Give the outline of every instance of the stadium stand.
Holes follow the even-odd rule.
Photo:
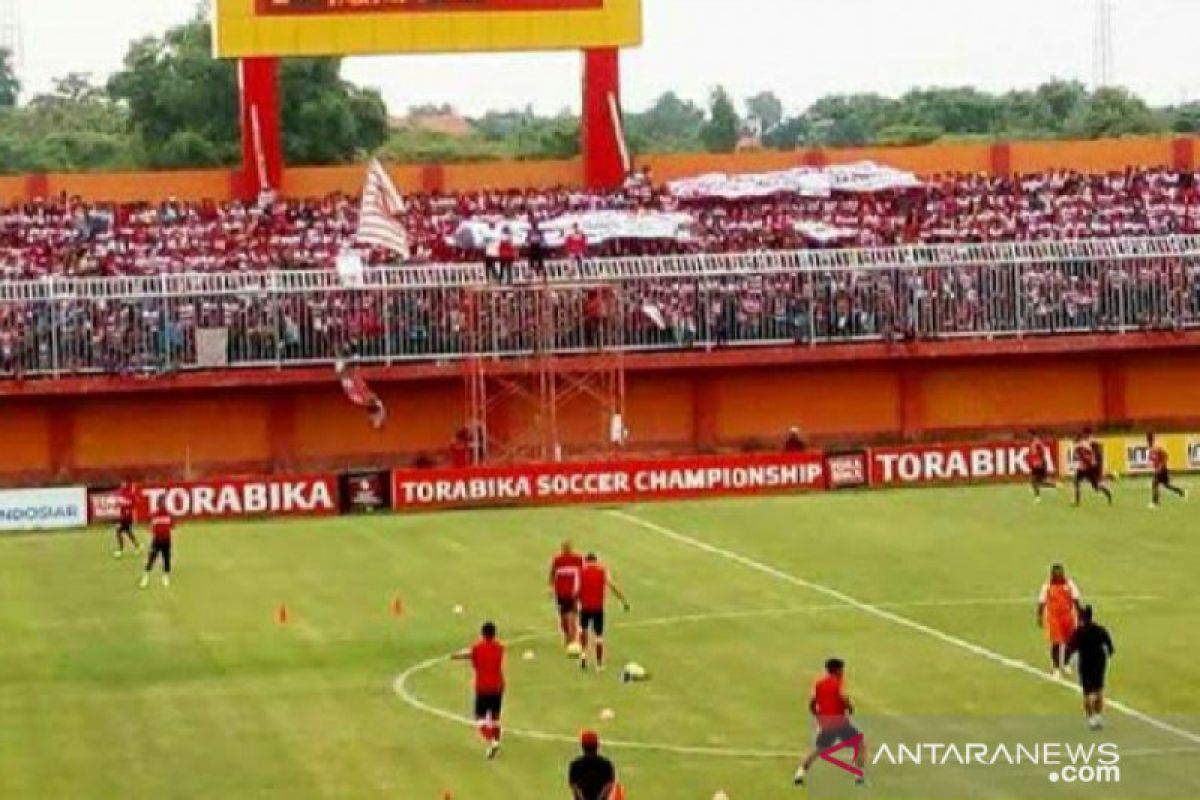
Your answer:
[[[597,193],[574,189],[480,192],[409,196],[404,221],[414,248],[414,264],[386,269],[387,253],[366,251],[367,284],[348,287],[332,269],[357,230],[358,202],[345,196],[252,203],[175,202],[115,205],[62,198],[4,209],[0,220],[0,375],[154,372],[184,368],[322,362],[346,355],[377,361],[441,358],[471,351],[525,354],[547,347],[566,352],[613,346],[633,349],[705,347],[755,343],[887,340],[1185,328],[1200,323],[1200,239],[1193,239],[1200,213],[1194,173],[1133,168],[1109,175],[1059,171],[1006,179],[972,175],[932,176],[920,188],[807,196],[682,199],[638,180],[615,192]],[[483,255],[456,235],[465,224],[491,220],[544,220],[580,212],[670,213],[683,210],[695,220],[687,236],[608,240],[591,248],[584,263],[556,262],[547,276],[518,268],[518,286],[492,291],[478,263]],[[538,317],[551,319],[552,342],[533,334]],[[554,292],[535,289],[545,279]]]

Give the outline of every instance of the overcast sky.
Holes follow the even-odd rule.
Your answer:
[[[719,82],[740,98],[766,88],[776,91],[790,111],[799,111],[819,96],[830,93],[872,91],[894,95],[914,86],[973,85],[993,90],[1032,86],[1053,76],[1091,81],[1096,0],[646,0],[646,44],[623,58],[625,104],[636,111],[670,88],[699,101]],[[394,114],[416,103],[448,102],[467,112],[532,103],[541,112],[579,105],[580,57],[575,53],[517,55],[376,57],[348,60],[346,74],[354,81],[381,89]],[[75,70],[103,77],[118,67],[129,41],[188,18],[196,0],[19,0],[24,44],[23,78],[28,91],[46,90],[52,78]],[[1115,0],[1115,78],[1158,105],[1200,96],[1200,67],[1196,60],[1195,33],[1200,30],[1200,3],[1195,0]]]

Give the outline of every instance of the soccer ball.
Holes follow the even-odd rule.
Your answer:
[[[623,683],[641,682],[649,679],[649,673],[642,665],[632,662],[626,664],[622,671],[622,679]]]
[[[614,720],[616,715],[614,710],[608,708],[604,708],[600,713],[600,717],[602,721],[610,721]]]
[[[578,642],[572,642],[566,646],[566,654],[571,658],[580,658],[583,654],[583,646]]]

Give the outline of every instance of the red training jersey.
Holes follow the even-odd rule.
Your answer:
[[[117,503],[120,521],[124,523],[132,523],[134,516],[135,498],[132,488],[123,488],[118,491],[116,499]]]
[[[1149,455],[1151,464],[1156,473],[1166,470],[1168,466],[1168,455],[1165,449],[1158,444],[1151,448]]]
[[[591,612],[602,611],[604,607],[608,580],[606,568],[599,564],[585,564],[581,571],[579,596],[582,610]]]
[[[560,598],[574,598],[580,590],[580,580],[584,565],[584,561],[581,555],[573,553],[569,554],[559,554],[552,560],[551,573],[553,577],[553,585],[556,596]]]
[[[173,531],[173,520],[170,515],[163,513],[159,513],[152,516],[150,525],[152,535],[155,541],[169,543],[171,539]]]
[[[1074,450],[1075,459],[1079,469],[1084,470],[1088,470],[1096,467],[1096,452],[1093,444],[1089,441],[1083,441],[1075,443]]]
[[[505,686],[503,671],[503,665],[505,650],[504,646],[497,640],[480,639],[471,649],[470,658],[475,674],[475,690],[477,694],[498,694],[503,693]]]
[[[1040,469],[1046,467],[1046,445],[1041,439],[1035,437],[1031,442],[1029,446],[1028,463],[1031,469]]]
[[[830,730],[843,727],[849,723],[849,704],[843,693],[843,678],[832,675],[827,675],[816,682],[813,688],[812,699],[819,727],[823,730]]]

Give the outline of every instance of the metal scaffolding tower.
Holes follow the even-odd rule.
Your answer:
[[[475,287],[467,290],[464,312],[467,348],[463,362],[467,416],[466,425],[472,444],[473,463],[557,462],[569,457],[611,457],[621,450],[625,439],[625,369],[621,298],[611,284],[543,284],[521,287]],[[583,299],[608,305],[581,330],[576,329],[581,315],[562,306]],[[520,336],[528,351],[521,357],[500,357],[496,341],[499,336]],[[522,331],[498,330],[501,319],[511,319],[513,305],[521,309]],[[564,338],[580,345],[574,352],[562,353]],[[563,408],[572,407],[570,430],[564,428]],[[502,304],[509,313],[500,314]]]

